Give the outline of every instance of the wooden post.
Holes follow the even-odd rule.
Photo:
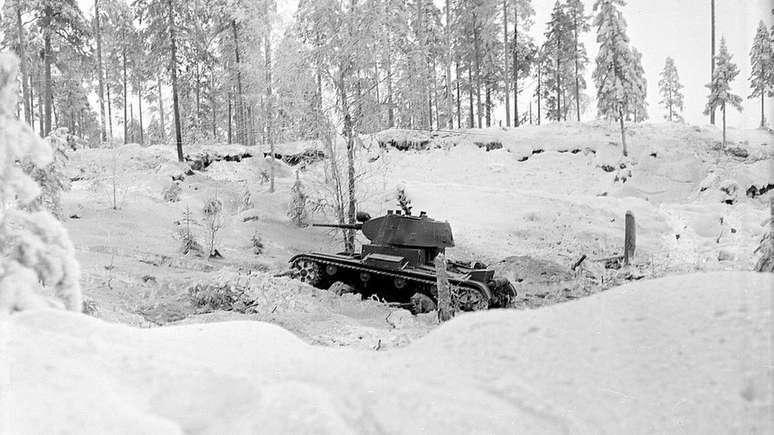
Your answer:
[[[634,256],[636,248],[636,234],[635,219],[633,213],[627,210],[625,220],[625,235],[624,258],[624,265],[629,265],[631,260]]]
[[[439,321],[443,322],[451,319],[453,315],[451,307],[451,298],[450,289],[446,267],[446,262],[445,255],[442,253],[437,255],[434,261],[437,275],[437,287],[438,293],[437,297],[438,303],[438,315]]]

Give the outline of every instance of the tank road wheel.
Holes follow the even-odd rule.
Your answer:
[[[478,289],[462,286],[461,287],[457,287],[452,290],[452,303],[456,306],[459,311],[473,311],[486,310],[488,307],[488,302],[483,294]]]
[[[302,259],[295,262],[293,266],[294,271],[293,276],[296,279],[312,286],[317,286],[323,280],[320,271],[320,265],[313,261]]]

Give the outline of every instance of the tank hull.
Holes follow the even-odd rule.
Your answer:
[[[401,256],[370,254],[364,258],[359,254],[350,255],[346,254],[309,253],[293,256],[290,261],[296,277],[318,288],[327,288],[337,280],[350,285],[366,297],[373,295],[390,302],[409,304],[414,302],[413,297],[418,294],[428,297],[437,304],[436,275],[435,269],[428,265],[415,266]],[[463,310],[471,311],[507,305],[513,294],[501,294],[511,293],[513,288],[508,284],[509,289],[494,289],[493,272],[489,270],[479,269],[462,273],[452,270],[448,270],[449,282],[456,291],[465,293]]]

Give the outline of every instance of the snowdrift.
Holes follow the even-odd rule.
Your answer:
[[[22,313],[0,321],[0,433],[74,432],[79,433],[383,433],[772,433],[772,295],[774,280],[771,274],[718,273],[687,275],[631,284],[587,298],[534,311],[498,311],[460,316],[407,348],[383,353],[311,347],[277,326],[258,322],[230,322],[137,330],[70,313],[42,311]]]

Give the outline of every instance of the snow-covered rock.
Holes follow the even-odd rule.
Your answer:
[[[503,310],[459,316],[406,348],[385,352],[339,350],[310,346],[279,327],[259,322],[228,322],[146,329],[111,324],[82,315],[51,311],[27,312],[0,319],[0,433],[40,433],[52,430],[79,433],[503,433],[772,433],[774,373],[771,368],[774,274],[715,273],[686,275],[630,284],[581,300],[530,311]]]

